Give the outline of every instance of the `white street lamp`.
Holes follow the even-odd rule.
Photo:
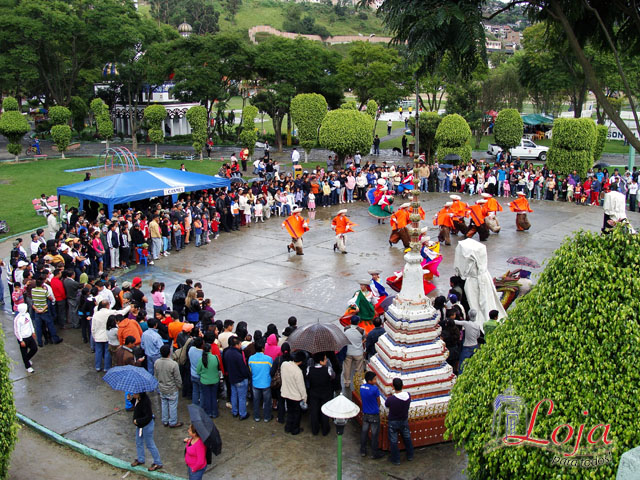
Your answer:
[[[361,409],[353,402],[341,394],[325,404],[321,408],[322,413],[328,417],[333,418],[336,426],[336,430],[338,438],[337,469],[337,480],[342,480],[342,437],[346,423],[351,418],[357,416]]]

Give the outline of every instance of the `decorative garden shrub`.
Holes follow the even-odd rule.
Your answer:
[[[470,144],[468,143],[471,137],[471,130],[468,124],[464,118],[457,114],[451,114],[445,116],[437,127],[435,138],[438,146],[437,153],[438,159],[440,163],[444,163],[444,158],[451,153],[460,156],[461,162],[468,162],[471,158],[472,149]]]

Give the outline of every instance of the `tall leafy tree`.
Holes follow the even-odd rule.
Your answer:
[[[298,93],[317,93],[323,95],[330,107],[335,108],[342,102],[343,90],[338,74],[339,54],[328,50],[323,45],[300,37],[294,40],[278,37],[272,37],[258,45],[256,51],[255,68],[260,78],[260,84],[264,89],[250,101],[262,111],[268,113],[272,118],[278,151],[282,150],[282,122],[289,109],[292,98]],[[290,120],[288,120],[288,132],[290,133]]]
[[[377,44],[366,42],[354,42],[347,55],[338,66],[338,70],[341,81],[345,87],[351,89],[356,96],[361,108],[371,99],[375,100],[382,110],[395,104],[409,93],[406,84],[410,82],[410,72],[407,71],[406,64],[401,57],[397,49]]]
[[[103,66],[106,62],[120,60],[122,52],[131,48],[137,42],[140,18],[132,3],[115,0],[4,0],[0,5],[0,16],[4,42],[0,54],[5,59],[15,58],[23,54],[33,66],[25,71],[30,80],[36,68],[42,89],[41,93],[59,105],[67,105],[74,94],[83,71]]]

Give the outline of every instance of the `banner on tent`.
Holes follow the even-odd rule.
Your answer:
[[[177,194],[182,193],[185,191],[184,187],[174,187],[172,188],[164,189],[164,194],[165,196]]]

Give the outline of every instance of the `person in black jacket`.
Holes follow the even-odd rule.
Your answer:
[[[154,471],[162,468],[163,464],[153,438],[154,426],[153,414],[151,401],[146,392],[133,394],[132,397],[134,404],[133,422],[136,427],[136,442],[137,458],[130,464],[134,467],[145,463],[145,444],[153,458],[153,463],[147,470]]]
[[[234,336],[229,338],[229,347],[223,352],[223,361],[225,369],[228,373],[231,387],[231,400],[233,417],[239,417],[241,421],[247,419],[249,415],[246,409],[246,402],[248,387],[248,380],[250,375],[250,371],[243,354],[241,346],[241,340]]]
[[[280,395],[281,383],[277,384],[273,380],[281,366],[283,362],[292,361],[290,344],[288,342],[284,342],[281,346],[282,355],[276,357],[273,362],[270,373],[272,380],[272,387],[271,387],[274,406],[277,410],[277,422],[281,424],[285,424],[285,415],[286,411],[285,406],[285,399]],[[269,330],[267,330],[267,334],[269,334]],[[269,335],[265,335],[266,338]]]
[[[330,427],[329,418],[320,411],[323,404],[333,399],[333,389],[332,380],[336,377],[325,352],[313,354],[313,360],[306,373],[308,385],[309,410],[312,435],[318,435],[320,428],[322,424],[322,433],[325,437],[330,431]]]
[[[366,339],[365,354],[366,352],[367,359],[371,359],[376,353],[375,346],[380,336],[384,335],[385,331],[382,326],[382,322],[380,316],[373,319],[374,328],[367,334]]]

